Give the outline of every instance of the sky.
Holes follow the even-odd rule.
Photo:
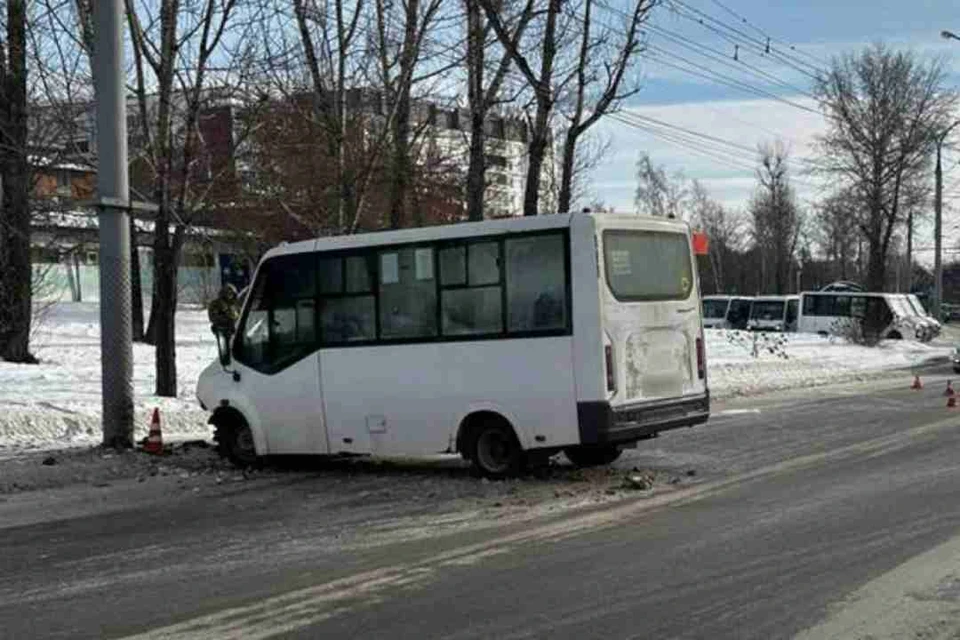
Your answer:
[[[943,39],[939,33],[946,28],[960,35],[960,3],[949,0],[680,0],[672,6],[668,0],[653,13],[647,33],[648,48],[640,60],[641,90],[624,105],[622,116],[644,127],[640,129],[609,117],[598,123],[597,134],[611,145],[592,176],[593,198],[620,211],[634,211],[635,165],[640,153],[648,153],[656,164],[701,181],[715,199],[734,209],[744,209],[755,187],[756,148],[759,143],[781,139],[791,151],[794,183],[802,204],[813,204],[823,195],[818,179],[804,172],[804,159],[813,155],[816,136],[824,131],[825,123],[811,95],[811,74],[827,66],[831,57],[859,50],[875,41],[913,50],[925,58],[943,57],[948,70],[948,85],[960,89],[960,41]],[[945,191],[954,210],[960,211],[960,153],[950,152],[945,158]],[[614,21],[630,0],[607,0],[608,18]],[[960,239],[960,214],[950,213],[945,224]],[[932,230],[922,226],[917,230],[919,245],[932,244]],[[735,41],[744,42],[733,60]],[[756,45],[747,46],[747,38],[755,39]],[[768,37],[772,55],[765,52]]]

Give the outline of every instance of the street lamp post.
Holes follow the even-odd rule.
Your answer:
[[[933,309],[935,318],[940,318],[941,312],[943,276],[942,265],[942,198],[943,194],[942,175],[942,164],[941,160],[943,144],[952,129],[960,125],[960,119],[949,126],[936,137],[935,196],[935,275]]]
[[[960,121],[956,121],[944,130],[936,139],[935,198],[935,275],[933,308],[935,317],[939,319],[941,315],[942,291],[942,258],[941,254],[942,246],[942,168],[941,157],[943,144],[947,136],[954,127],[960,125]],[[941,37],[960,41],[960,36],[948,30],[941,30]]]

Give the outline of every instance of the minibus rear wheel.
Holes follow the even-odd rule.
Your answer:
[[[512,429],[508,424],[499,420],[489,420],[475,428],[473,444],[470,448],[471,455],[470,459],[483,476],[493,479],[500,479],[519,475],[522,469],[524,459],[523,450]]]

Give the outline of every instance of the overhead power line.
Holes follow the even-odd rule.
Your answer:
[[[758,150],[707,134],[628,111],[611,114],[612,119],[634,128],[642,130],[664,140],[683,147],[692,152],[709,157],[735,169],[753,172],[758,167],[743,157],[744,151],[754,157]],[[819,185],[791,176],[790,182],[818,190]],[[797,162],[812,164],[812,162],[798,157]]]
[[[784,88],[799,94],[815,99],[812,93],[807,90],[785,81],[739,58],[734,58],[720,50],[696,42],[679,34],[650,24],[647,28],[652,32],[661,36],[684,48],[692,51],[703,57],[720,63],[737,71],[750,74],[767,82]]]
[[[787,42],[771,36],[767,32],[753,24],[746,18],[719,0],[712,0],[712,2],[741,22],[751,28],[769,41],[779,43],[796,53],[804,56],[811,60],[819,66],[826,66],[825,62],[819,58],[797,47],[793,44]]]
[[[815,80],[822,71],[821,67],[780,51],[768,42],[760,40],[729,24],[696,8],[692,7],[681,0],[670,0],[675,14],[699,25],[733,44],[749,48],[778,61]]]
[[[702,66],[672,52],[663,50],[653,45],[647,45],[651,50],[663,52],[658,56],[647,56],[657,63],[712,82],[736,89],[761,97],[768,98],[813,114],[823,115],[820,111],[783,97],[773,92],[754,86],[728,75],[709,70],[704,70]],[[663,56],[674,58],[693,68],[685,67],[672,63]]]

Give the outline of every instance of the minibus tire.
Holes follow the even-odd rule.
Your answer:
[[[246,468],[257,465],[259,461],[254,445],[252,432],[245,420],[224,416],[215,422],[214,440],[220,455],[227,458],[236,466],[240,468]]]
[[[615,445],[602,445],[590,446],[582,445],[563,449],[566,456],[576,467],[591,467],[607,465],[613,462],[619,458],[622,452],[620,448]]]
[[[523,467],[524,457],[524,452],[511,427],[504,422],[489,420],[475,429],[473,442],[470,447],[471,461],[480,474],[491,479],[502,479],[519,475]]]

